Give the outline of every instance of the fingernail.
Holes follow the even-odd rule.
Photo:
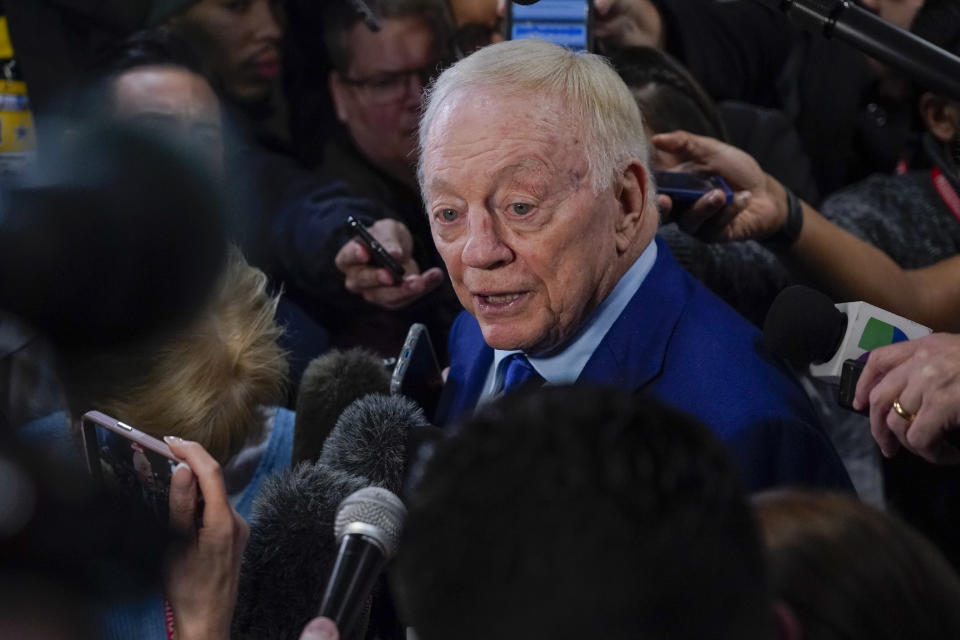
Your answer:
[[[333,622],[325,618],[316,618],[305,627],[301,636],[301,640],[332,640],[337,637],[337,631]]]
[[[723,203],[725,199],[723,193],[720,191],[714,190],[708,197],[708,203],[714,206],[718,206]]]
[[[174,443],[179,444],[183,442],[182,438],[176,436],[168,435],[163,437],[163,439],[168,445]]]

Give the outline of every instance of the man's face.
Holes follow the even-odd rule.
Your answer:
[[[351,62],[345,74],[332,73],[330,84],[338,116],[348,129],[358,149],[375,166],[401,180],[413,184],[419,107],[424,86],[424,76],[435,69],[440,60],[440,50],[431,29],[423,19],[415,17],[384,19],[380,32],[371,32],[363,23],[358,23],[348,32],[346,40]]]
[[[487,344],[498,349],[520,349],[533,354],[547,354],[566,345],[588,314],[606,297],[631,261],[625,256],[634,244],[639,217],[626,215],[621,196],[626,187],[636,194],[637,182],[628,187],[625,177],[597,195],[592,192],[583,145],[584,129],[557,97],[527,94],[504,97],[493,91],[470,90],[457,93],[440,109],[428,132],[424,153],[424,191],[434,241],[447,266],[454,287],[463,306],[477,318]]]
[[[120,75],[113,81],[113,104],[115,116],[119,119],[156,132],[164,138],[172,138],[198,150],[217,173],[222,172],[223,158],[222,124],[219,101],[209,84],[203,77],[180,68],[156,66],[136,68]]]
[[[242,103],[256,103],[266,98],[282,69],[280,45],[284,33],[278,14],[280,4],[278,0],[199,0],[183,13],[180,19],[200,45],[200,49],[224,84],[224,89],[231,98]]]

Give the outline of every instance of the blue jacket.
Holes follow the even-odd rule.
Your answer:
[[[647,392],[701,420],[733,450],[749,489],[756,490],[779,485],[795,485],[849,489],[853,488],[839,457],[818,422],[808,398],[787,368],[761,345],[759,331],[677,265],[665,244],[658,239],[658,256],[653,268],[587,363],[577,381]],[[465,312],[459,315],[449,337],[450,371],[436,419],[438,424],[449,424],[476,405],[493,359],[493,351],[484,341],[477,320]]]

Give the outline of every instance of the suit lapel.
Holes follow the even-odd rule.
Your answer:
[[[457,419],[460,415],[476,406],[493,359],[493,350],[485,342],[477,322],[473,316],[463,311],[456,324],[462,325],[456,344],[450,346],[459,353],[470,354],[470,358],[455,358],[451,363],[451,367],[438,408],[435,422],[441,426]],[[458,330],[455,324],[454,331]]]
[[[583,370],[577,381],[605,385],[612,385],[627,389],[638,389],[646,385],[662,370],[668,345],[691,292],[689,284],[664,243],[658,239],[657,256],[655,264],[636,293],[603,339]]]

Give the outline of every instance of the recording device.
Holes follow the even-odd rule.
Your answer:
[[[366,487],[348,496],[338,508],[335,524],[335,535],[340,547],[317,614],[335,620],[342,637],[349,636],[385,565],[396,553],[406,513],[403,503],[390,491],[377,487]]]
[[[404,395],[414,400],[425,412],[431,419],[435,414],[443,386],[443,380],[440,367],[427,329],[422,323],[413,323],[409,330],[393,371],[390,383],[390,394],[395,395]]]
[[[682,211],[689,208],[705,194],[720,188],[725,193],[725,205],[731,204],[733,200],[733,192],[720,176],[698,172],[682,172],[658,170],[653,170],[654,177],[658,194],[663,194],[670,197],[673,205],[672,212]]]
[[[126,424],[98,411],[89,411],[82,416],[81,428],[88,470],[93,478],[115,492],[141,501],[158,521],[164,524],[168,522],[170,481],[174,470],[179,462],[165,443]]]
[[[865,363],[868,352],[881,346],[930,335],[931,329],[864,302],[854,302],[834,304],[829,297],[809,287],[794,285],[783,290],[772,303],[764,324],[764,342],[771,351],[798,367],[809,367],[810,376],[839,386],[838,404],[851,410],[857,381]]]
[[[543,0],[539,2],[508,2],[505,26],[507,39],[539,38],[576,51],[594,51],[594,9],[592,0]]]
[[[370,394],[388,394],[390,385],[390,373],[383,365],[381,358],[373,352],[358,348],[344,351],[332,350],[314,359],[306,368],[298,390],[292,459],[292,466],[302,461],[314,461],[319,458],[329,436],[346,408],[356,400]]]
[[[353,216],[348,216],[345,225],[352,235],[367,247],[374,263],[390,272],[393,279],[392,284],[395,286],[401,284],[405,270],[369,232],[362,223]]]

